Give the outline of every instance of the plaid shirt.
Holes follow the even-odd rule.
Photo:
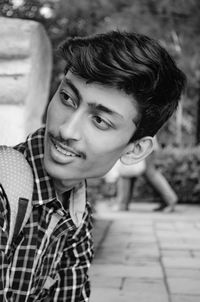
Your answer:
[[[26,142],[15,147],[18,150],[24,154],[30,165],[33,171],[34,176],[33,209],[30,218],[23,229],[12,244],[6,254],[6,246],[8,235],[7,231],[8,227],[8,207],[4,192],[0,189],[0,301],[11,302],[54,301],[70,302],[89,301],[90,287],[87,273],[93,256],[93,244],[91,232],[92,227],[91,208],[87,201],[80,227],[75,225],[71,217],[69,209],[64,208],[57,198],[52,180],[46,173],[43,166],[43,152],[44,128],[42,128],[28,137]],[[48,228],[54,219],[56,219],[56,224],[49,238],[48,233]]]

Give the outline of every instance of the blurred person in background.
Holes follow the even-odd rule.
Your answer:
[[[128,211],[133,197],[134,185],[139,176],[144,176],[147,182],[156,192],[159,196],[161,202],[159,206],[154,209],[154,211],[174,212],[176,203],[178,202],[178,197],[177,195],[165,177],[155,166],[155,160],[156,154],[159,150],[159,146],[156,138],[155,137],[154,146],[154,151],[144,160],[136,164],[130,165],[129,166],[125,165],[119,161],[115,165],[107,174],[105,177],[106,181],[113,181],[113,180],[117,182],[117,201],[113,208],[116,210]]]

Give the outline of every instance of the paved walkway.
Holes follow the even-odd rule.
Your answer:
[[[134,203],[130,212],[112,212],[105,203],[101,203],[100,207],[96,216],[97,221],[95,230],[96,256],[91,269],[91,275],[92,289],[91,302],[200,302],[200,206],[192,206],[178,205],[175,213],[156,213],[152,211],[156,204]]]

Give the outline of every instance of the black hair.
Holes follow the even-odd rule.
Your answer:
[[[79,37],[69,38],[61,44],[59,50],[66,63],[65,71],[71,70],[75,74],[85,79],[89,82],[95,82],[103,85],[107,85],[122,90],[127,94],[132,95],[138,105],[139,112],[137,124],[137,129],[131,140],[136,140],[146,136],[154,136],[176,109],[182,93],[185,86],[186,78],[184,74],[177,66],[166,50],[155,40],[144,35],[133,33],[114,31],[87,37]]]

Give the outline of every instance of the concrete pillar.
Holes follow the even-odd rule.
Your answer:
[[[52,66],[52,51],[50,42],[42,25],[34,21],[1,17],[0,20],[0,144],[13,145],[23,141],[29,133],[39,128],[42,124],[42,118],[47,102],[49,94],[49,89]]]

